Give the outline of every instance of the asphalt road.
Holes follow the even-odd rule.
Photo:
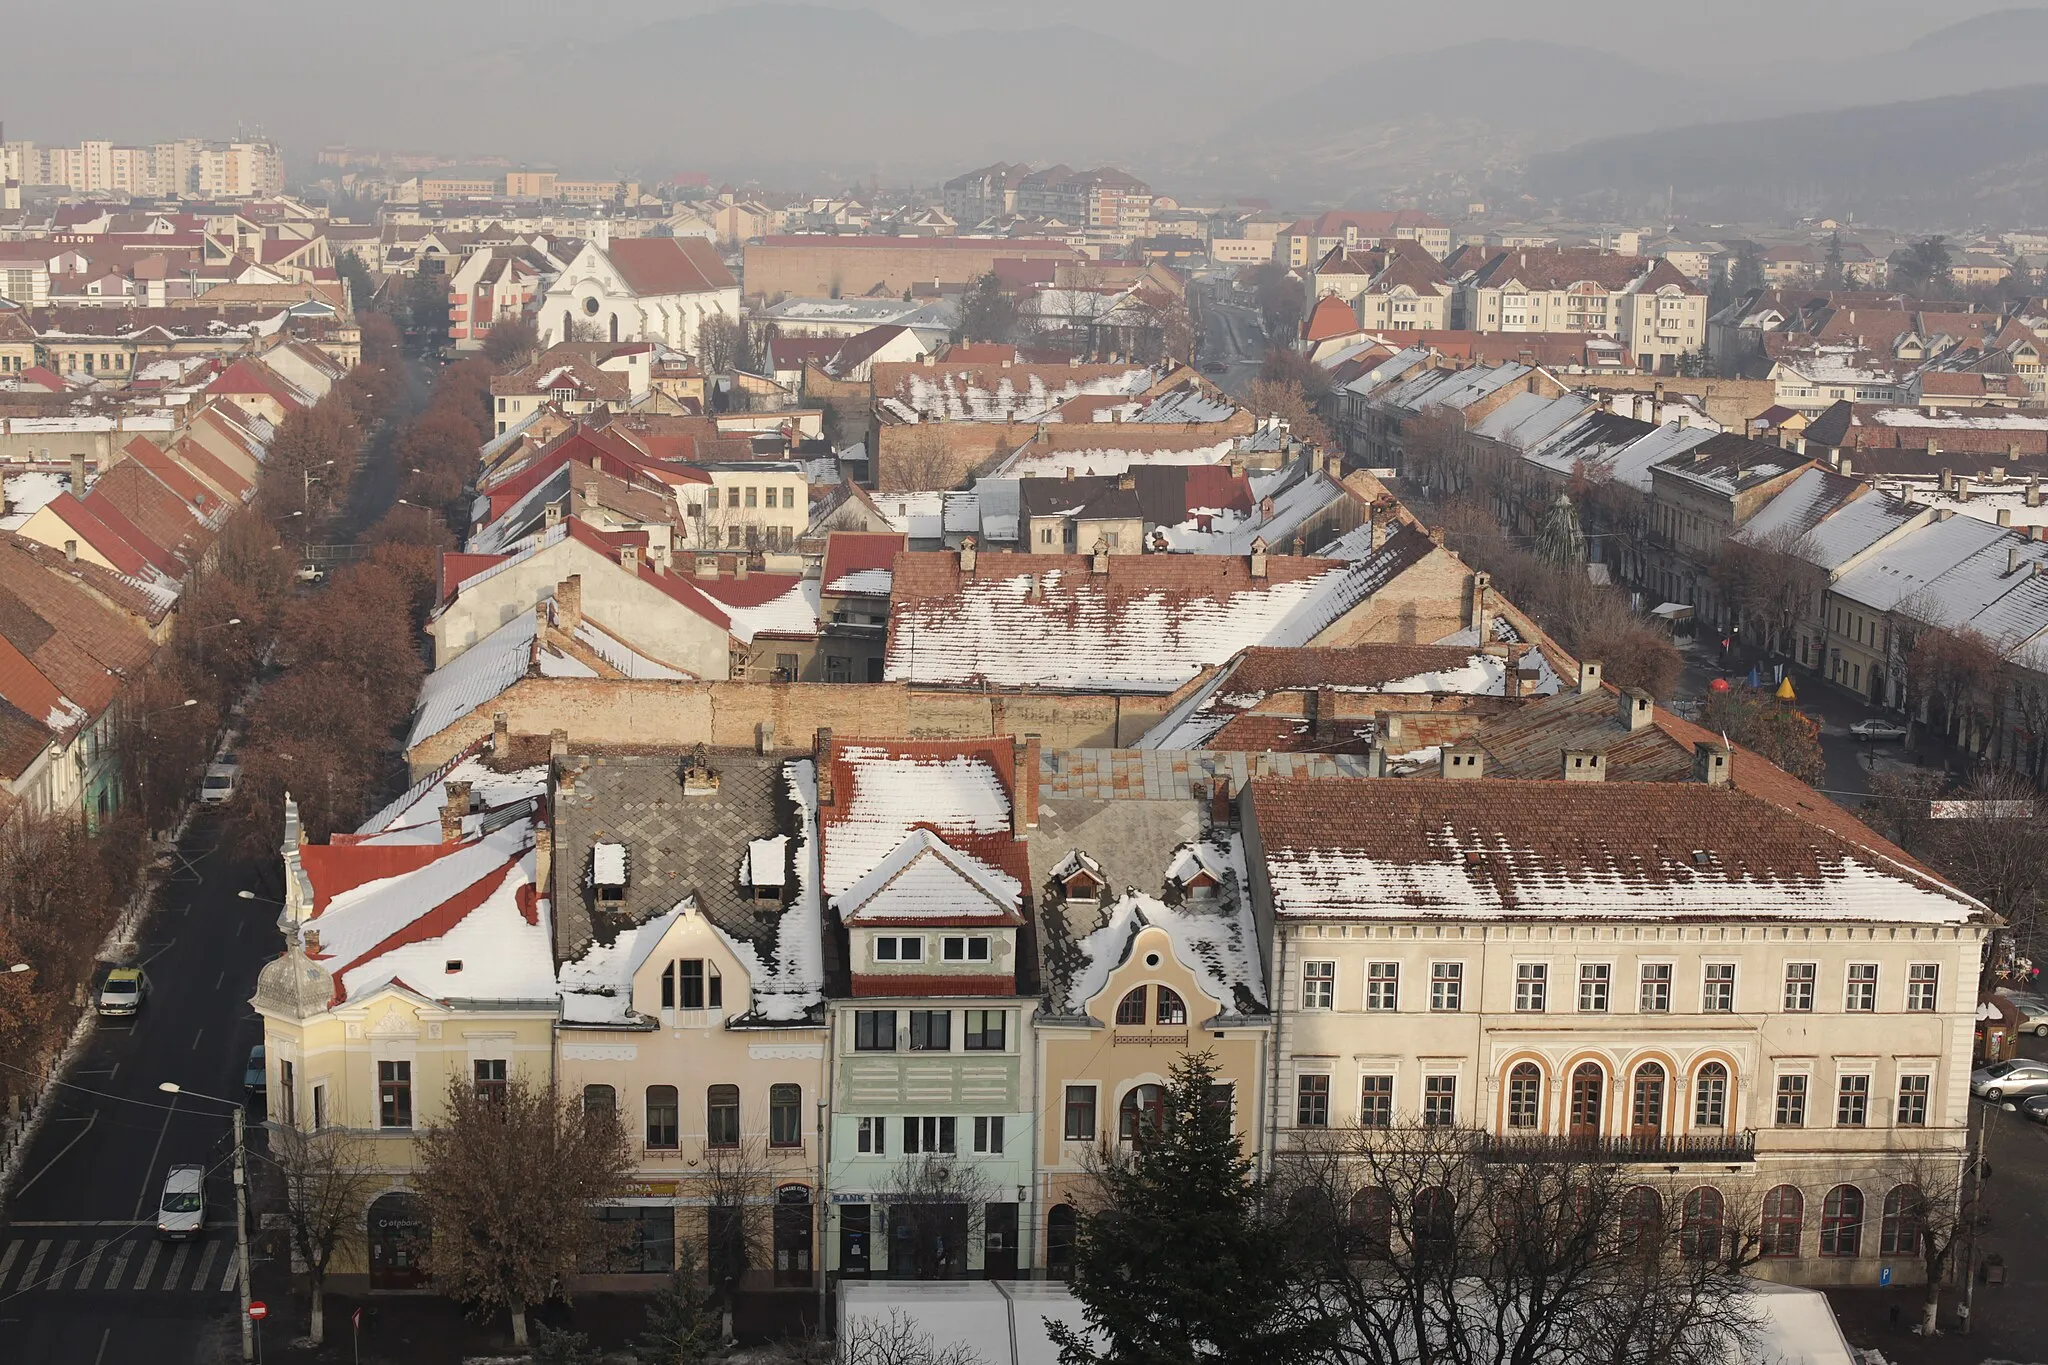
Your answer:
[[[134,1020],[100,1020],[35,1144],[0,1228],[0,1361],[95,1365],[110,1361],[205,1365],[237,1310],[229,1107],[194,1097],[201,1093],[239,1102],[248,1051],[261,1037],[260,1022],[248,1004],[260,966],[281,949],[274,904],[237,898],[244,887],[266,896],[251,868],[216,850],[217,823],[202,815],[181,845],[155,912],[140,930],[133,957],[152,980],[152,995]],[[166,1170],[187,1162],[207,1166],[207,1234],[195,1243],[163,1244],[154,1237],[157,1201]],[[157,1088],[169,1080],[195,1094],[171,1096]],[[260,1110],[250,1110],[252,1139],[260,1144]]]
[[[1268,346],[1263,324],[1256,310],[1229,302],[1227,286],[1213,285],[1208,288],[1203,316],[1205,331],[1201,353],[1204,363],[1221,360],[1229,367],[1224,374],[1210,376],[1226,393],[1237,394],[1256,377]]]

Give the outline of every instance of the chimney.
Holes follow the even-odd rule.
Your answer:
[[[1590,751],[1566,750],[1562,754],[1562,780],[1568,782],[1591,782],[1596,783],[1604,781],[1604,754]]]
[[[65,539],[64,544],[64,552],[67,562],[75,563],[78,558],[78,543],[76,539]]]
[[[2028,480],[2025,495],[2025,505],[2029,507],[2037,507],[2041,505],[2041,492],[2039,476],[2030,476]]]
[[[1367,774],[1368,778],[1379,778],[1385,776],[1385,766],[1386,750],[1384,744],[1376,738],[1367,752]]]
[[[1638,688],[1629,688],[1622,691],[1619,701],[1619,720],[1631,734],[1650,726],[1654,717],[1654,700],[1648,692]]]
[[[440,815],[441,834],[440,843],[449,844],[461,842],[463,820],[466,813],[465,809],[454,801],[452,789],[449,800],[442,808]]]
[[[503,711],[498,711],[493,714],[492,753],[501,761],[505,761],[509,753],[511,739],[508,714]]]
[[[735,557],[734,579],[741,580],[747,578],[750,571],[750,564],[751,554],[743,552]]]
[[[821,727],[816,732],[814,741],[816,757],[816,785],[819,810],[831,809],[835,803],[834,785],[832,773],[832,758],[833,731],[828,727]]]
[[[558,764],[567,757],[569,746],[568,732],[562,728],[555,728],[550,731],[549,742],[550,765]]]
[[[1218,775],[1210,794],[1210,820],[1213,828],[1229,828],[1235,824],[1235,809],[1230,777],[1227,773]]]
[[[648,560],[657,573],[665,574],[670,571],[671,547],[666,541],[651,538],[648,550]]]
[[[1990,481],[1995,484],[2001,484],[2005,482],[2006,470],[2005,466],[1990,466]]]
[[[1653,385],[1653,404],[1649,419],[1653,423],[1661,424],[1661,413],[1665,403],[1665,384],[1659,379]]]
[[[2018,547],[2009,547],[2006,574],[2011,575],[2017,573],[2020,567],[2020,556],[2021,552]]]
[[[544,511],[544,526],[550,528],[559,525],[563,517],[563,504],[560,499],[546,504]]]
[[[1091,573],[1095,575],[1107,575],[1109,571],[1109,548],[1106,539],[1099,537],[1092,548],[1091,559]]]
[[[627,572],[637,575],[639,570],[640,562],[640,547],[633,545],[626,545],[619,548],[619,563]]]
[[[2001,527],[2010,528],[2012,524],[2012,510],[2008,508],[1999,508],[1996,514],[1996,524]]]
[[[694,560],[693,577],[714,580],[720,576],[719,560],[716,554],[698,554]]]
[[[2038,524],[2027,526],[2026,531],[2029,540],[2039,542],[2044,539],[2044,533],[2048,533],[2048,527]]]
[[[962,539],[958,553],[958,568],[962,576],[973,576],[976,571],[976,553],[975,540],[971,535]]]
[[[1447,745],[1442,748],[1440,756],[1440,774],[1441,778],[1463,780],[1483,777],[1484,763],[1483,750],[1476,746],[1466,745]]]
[[[579,627],[583,619],[581,599],[581,574],[575,574],[557,584],[555,596],[557,625],[562,631],[572,633]]]
[[[1263,536],[1258,536],[1252,543],[1249,558],[1249,576],[1255,580],[1264,580],[1267,576],[1267,560],[1268,544]]]
[[[1938,522],[1944,522],[1954,517],[1956,511],[1952,508],[1944,507],[1935,509],[1934,520]]]
[[[1337,701],[1337,694],[1333,688],[1323,687],[1317,689],[1310,697],[1311,707],[1310,730],[1311,738],[1319,742],[1328,742],[1335,737]]]
[[[1012,807],[1012,832],[1014,837],[1024,838],[1027,830],[1037,826],[1039,815],[1038,807],[1040,764],[1042,748],[1041,737],[1036,733],[1012,738],[1014,761],[1014,789]]]
[[[1594,694],[1600,690],[1603,669],[1600,661],[1582,661],[1580,665],[1578,687],[1581,696]]]
[[[1119,489],[1123,491],[1133,491],[1135,487],[1135,475],[1128,470],[1119,477],[1118,484]]]
[[[1490,640],[1490,574],[1484,571],[1477,571],[1473,576],[1468,615],[1482,649]]]
[[[542,895],[551,895],[553,847],[551,827],[543,820],[536,820],[534,827],[535,849],[535,886]]]
[[[1717,786],[1728,785],[1730,778],[1730,750],[1718,741],[1709,740],[1700,742],[1695,746],[1693,768],[1693,780],[1704,784]]]

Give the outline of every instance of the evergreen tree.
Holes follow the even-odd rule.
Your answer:
[[[1835,231],[1831,235],[1829,246],[1826,257],[1823,281],[1830,290],[1842,288],[1845,280],[1845,266],[1843,249],[1839,231]]]
[[[648,1305],[646,1329],[632,1344],[633,1355],[644,1365],[696,1365],[710,1358],[718,1342],[722,1318],[708,1285],[703,1280],[695,1248],[685,1241],[680,1247],[680,1264]]]
[[[1232,1129],[1230,1109],[1214,1102],[1214,1060],[1205,1053],[1184,1058],[1172,1070],[1162,1123],[1141,1133],[1129,1153],[1104,1158],[1096,1174],[1099,1205],[1081,1222],[1074,1250],[1074,1293],[1084,1306],[1087,1330],[1048,1322],[1064,1365],[1181,1365],[1196,1360],[1242,1365],[1312,1358],[1335,1339],[1336,1321],[1304,1295],[1284,1231],[1264,1215],[1265,1189]]]
[[[535,1365],[596,1365],[600,1358],[600,1352],[592,1346],[587,1336],[567,1329],[558,1331],[536,1322],[531,1358]]]

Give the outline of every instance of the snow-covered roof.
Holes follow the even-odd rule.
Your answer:
[[[511,687],[533,667],[536,632],[535,613],[522,612],[423,679],[419,699],[405,747],[409,749],[441,731]]]
[[[1129,891],[1108,908],[1103,925],[1076,942],[1081,960],[1062,999],[1051,1002],[1052,1014],[1080,1015],[1103,992],[1113,971],[1126,960],[1139,930],[1157,927],[1170,937],[1174,958],[1193,972],[1220,1017],[1235,1018],[1264,1011],[1266,1004],[1261,951],[1248,893],[1241,892],[1224,906],[1189,901],[1174,907],[1156,896]],[[1233,833],[1221,857],[1231,866],[1237,888],[1246,888],[1241,839]],[[1105,1023],[1118,1002],[1101,1001],[1098,1016]],[[1210,1027],[1221,1019],[1190,1019],[1197,1027]]]
[[[889,924],[929,920],[1014,922],[1020,908],[1022,887],[1016,878],[950,846],[930,829],[916,828],[862,876],[833,898],[842,921],[849,925]]]
[[[932,897],[942,888],[962,913],[978,905],[1015,907],[1023,882],[1015,867],[1010,795],[992,750],[1007,739],[973,742],[903,741],[880,744],[847,743],[832,751],[837,801],[824,820],[823,883],[826,896],[844,908],[877,896],[895,876],[905,879],[905,905],[920,916],[940,913]]]
[[[549,773],[544,765],[500,773],[481,760],[480,743],[418,781],[359,827],[358,836],[374,836],[377,842],[438,842],[441,836],[440,814],[446,803],[449,783],[469,783],[473,813],[465,819],[465,833],[474,833],[482,814],[546,794]]]
[[[1101,445],[1078,449],[1059,449],[1028,442],[1003,461],[993,473],[993,479],[1056,478],[1068,475],[1119,475],[1138,465],[1210,465],[1225,462],[1237,447],[1233,438],[1185,448],[1160,448],[1136,435],[1125,446],[1106,438]]]
[[[1935,580],[1959,564],[2008,537],[2020,543],[2028,543],[1998,527],[1968,518],[1959,517],[1928,522],[1887,543],[1882,552],[1842,574],[1832,586],[1831,591],[1879,612],[1888,612],[1920,598]]]

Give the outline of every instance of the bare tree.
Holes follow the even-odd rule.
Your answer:
[[[1995,727],[2003,697],[2003,656],[1994,642],[1966,625],[1960,628],[1930,627],[1917,630],[1903,660],[1912,711],[1925,708],[1928,720],[1966,749],[1974,749]],[[1933,611],[1917,612],[1911,600],[1902,604],[1895,615],[1932,620]]]
[[[1259,378],[1247,385],[1241,397],[1243,405],[1258,417],[1277,417],[1287,422],[1290,433],[1297,438],[1315,445],[1326,445],[1330,439],[1327,428],[1300,386],[1290,381]]]
[[[580,1102],[519,1078],[494,1093],[482,1093],[459,1077],[451,1079],[441,1117],[423,1126],[415,1141],[415,1178],[430,1229],[428,1263],[439,1289],[481,1309],[509,1312],[516,1344],[527,1344],[527,1308],[563,1291],[570,1277],[603,1256],[616,1239],[597,1217],[598,1204],[622,1196],[634,1165],[616,1114],[585,1111]]]
[[[759,1139],[747,1139],[735,1146],[726,1147],[706,1145],[700,1182],[706,1199],[707,1239],[706,1257],[712,1286],[722,1297],[739,1284],[747,1268],[769,1264],[772,1231],[770,1225],[775,1172],[766,1162]]]
[[[756,346],[746,321],[719,314],[711,314],[704,317],[697,328],[697,359],[700,369],[707,375],[721,374],[735,369],[753,371],[757,366]]]
[[[957,1278],[965,1274],[968,1245],[983,1234],[986,1205],[995,1197],[995,1188],[975,1166],[962,1164],[954,1154],[929,1153],[907,1155],[882,1186],[885,1201],[889,1207],[891,1247],[908,1246],[914,1259],[912,1269],[917,1280]]]
[[[1886,1167],[1881,1229],[1884,1253],[1919,1257],[1927,1281],[1920,1328],[1922,1335],[1935,1335],[1943,1286],[1952,1272],[1956,1251],[1988,1222],[1977,1183],[1967,1179],[1969,1160],[1956,1154],[1930,1151],[1902,1153]]]
[[[891,1309],[886,1318],[859,1317],[852,1322],[838,1348],[835,1365],[982,1365],[981,1358],[963,1342],[941,1346],[911,1318],[900,1309]]]
[[[1480,1134],[1446,1127],[1401,1127],[1333,1132],[1326,1142],[1285,1156],[1278,1165],[1278,1191],[1295,1226],[1309,1294],[1340,1306],[1348,1319],[1345,1356],[1361,1365],[1531,1365],[1571,1359],[1606,1365],[1720,1365],[1751,1328],[1739,1271],[1756,1244],[1734,1229],[1719,1193],[1638,1183],[1614,1165],[1558,1149],[1508,1150]]]
[[[878,461],[876,483],[879,490],[891,492],[951,489],[960,479],[963,463],[939,423],[923,422],[907,428],[885,428],[881,444],[887,447],[887,457]],[[879,450],[870,452],[871,462],[882,454]],[[900,433],[892,440],[886,433]]]
[[[357,1224],[381,1177],[371,1145],[344,1129],[305,1130],[297,1127],[288,1114],[285,1121],[269,1126],[268,1157],[282,1178],[285,1215],[294,1252],[305,1268],[311,1305],[309,1337],[316,1345],[324,1341],[324,1292],[330,1264],[341,1239]]]

